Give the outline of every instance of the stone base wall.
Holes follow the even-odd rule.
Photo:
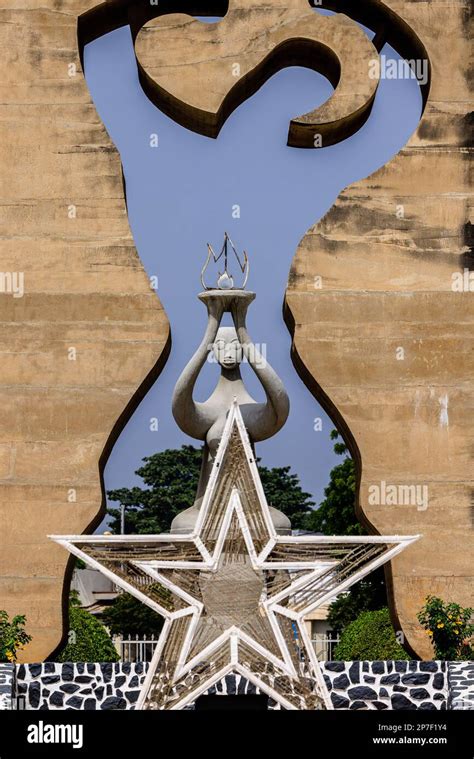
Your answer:
[[[373,661],[337,662],[325,662],[323,666],[326,681],[334,707],[338,709],[417,710],[439,710],[446,709],[448,696],[447,663],[442,661],[421,662],[417,661]]]
[[[0,710],[9,710],[13,708],[13,701],[15,689],[15,680],[16,668],[14,664],[0,663]]]
[[[418,710],[474,709],[474,662],[412,661],[387,661],[322,662],[323,673],[335,709]],[[49,663],[16,665],[0,665],[0,708],[12,708],[12,698],[17,695],[19,707],[31,710],[65,709],[82,710],[134,709],[149,666],[144,662],[120,663]],[[259,689],[240,675],[228,675],[210,689],[209,694],[227,695],[259,693]],[[270,700],[268,708],[280,708]]]
[[[116,662],[118,663],[48,663],[19,665],[17,675],[17,696],[24,699],[24,708],[35,710],[60,709],[91,710],[133,709],[146,675],[148,664],[140,662],[136,663]]]
[[[448,708],[455,710],[474,710],[474,662],[450,662],[448,668],[448,687],[449,693]]]

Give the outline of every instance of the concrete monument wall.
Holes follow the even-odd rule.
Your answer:
[[[180,10],[179,3],[160,2],[159,8],[117,1],[95,6],[93,0],[47,0],[39,6],[29,0],[3,0],[0,12],[2,72],[0,118],[2,268],[4,292],[0,293],[1,355],[0,401],[4,412],[0,444],[0,608],[27,615],[33,642],[22,654],[27,661],[43,659],[59,644],[66,558],[61,548],[48,542],[45,534],[90,532],[98,522],[103,497],[100,473],[110,446],[166,355],[167,321],[136,254],[128,227],[119,159],[90,100],[81,69],[79,47],[88,40],[130,20],[135,36],[154,14]],[[472,266],[468,187],[468,0],[353,0],[329,0],[324,7],[343,10],[379,31],[377,46],[384,37],[407,57],[430,57],[431,85],[424,88],[426,108],[418,130],[397,157],[374,175],[343,192],[330,213],[302,239],[292,270],[286,300],[287,321],[294,334],[294,360],[307,384],[344,429],[361,472],[358,513],[374,531],[387,534],[423,532],[424,540],[394,560],[391,585],[393,620],[419,655],[431,656],[429,644],[417,628],[416,614],[428,592],[464,604],[472,603],[472,475],[473,343],[474,300],[471,292],[454,292],[452,275]],[[337,109],[296,118],[289,139],[307,140],[309,128],[318,127],[329,145],[332,122],[340,138],[361,124],[370,110],[371,89],[340,86]],[[264,69],[257,67],[257,83],[282,65],[307,60],[314,40],[303,50],[284,46]],[[395,504],[383,502],[384,485],[428,488],[428,506],[404,503],[406,489]],[[142,81],[150,96],[183,115],[182,102],[167,98],[154,72],[148,79],[142,66]],[[193,128],[217,130],[220,119],[194,114]],[[321,49],[349,39],[336,24],[334,35],[317,40]],[[198,68],[175,66],[175,79],[190,77],[186,91],[205,92],[189,85]],[[228,5],[216,0],[192,9],[219,15]],[[264,57],[275,45],[271,34],[255,39]],[[227,103],[230,108],[253,90],[248,81]],[[325,51],[326,74],[336,82],[337,64]],[[350,56],[359,52],[355,43],[347,47],[341,70],[350,72]],[[184,32],[177,43],[179,60],[191,50]],[[135,41],[139,60],[150,53],[143,35]],[[254,18],[260,23],[268,8],[256,0]],[[292,24],[299,25],[296,0],[288,4]],[[217,103],[198,104],[191,107],[209,114]],[[307,18],[308,5],[301,0],[301,18]],[[322,289],[314,288],[315,277],[322,277]],[[240,51],[243,57],[255,54],[251,48]],[[243,13],[235,1],[229,9]],[[18,286],[23,273],[24,295]]]
[[[47,0],[43,2],[2,0],[0,11],[1,96],[0,101],[0,217],[2,288],[0,295],[0,404],[2,408],[0,439],[0,607],[12,614],[27,614],[27,629],[34,639],[21,655],[28,661],[46,658],[62,639],[63,590],[68,555],[46,537],[47,533],[79,533],[91,530],[99,520],[103,495],[100,474],[107,452],[122,426],[122,416],[138,392],[164,350],[168,334],[168,323],[138,258],[128,225],[119,157],[93,105],[82,73],[77,36],[78,16],[94,6],[93,0]]]
[[[468,268],[474,270],[471,233],[472,195],[469,185],[468,131],[470,122],[469,49],[469,9],[466,0],[408,2],[404,0],[357,2],[357,16],[370,26],[377,19],[383,6],[399,15],[424,44],[431,66],[431,81],[424,113],[416,132],[398,155],[378,172],[346,189],[326,216],[302,239],[292,268],[287,295],[287,318],[294,335],[295,362],[306,382],[346,432],[361,472],[358,506],[359,517],[382,534],[421,533],[424,538],[392,562],[392,612],[396,629],[402,629],[411,648],[426,659],[432,655],[431,644],[415,618],[428,593],[465,605],[473,605],[473,565],[472,561],[474,470],[472,464],[474,438],[474,274],[470,291],[458,284]],[[396,49],[401,43],[408,58],[420,58],[425,54],[414,36],[395,20],[385,32]],[[327,7],[346,7],[348,3],[330,2]],[[315,289],[316,276],[322,278],[322,289]],[[386,486],[396,486],[391,498]]]

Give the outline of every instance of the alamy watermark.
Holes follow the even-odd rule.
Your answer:
[[[429,65],[427,59],[413,59],[407,60],[400,58],[390,58],[384,55],[380,55],[379,58],[374,58],[369,61],[369,78],[374,79],[400,80],[409,79],[415,79],[422,85],[426,85],[429,80]]]
[[[228,343],[223,340],[218,340],[208,346],[207,362],[212,364],[219,363],[225,368],[227,364],[231,368],[242,363],[248,363],[259,368],[265,368],[267,365],[267,343],[252,343],[246,346],[245,351],[240,343],[236,339]]]
[[[468,268],[464,268],[463,272],[458,271],[453,273],[451,277],[451,290],[454,292],[474,292],[474,271],[469,270]]]
[[[83,737],[83,725],[79,724],[51,724],[41,720],[37,723],[29,724],[27,731],[27,741],[31,744],[71,744],[73,749],[80,749],[84,746]]]
[[[427,485],[413,484],[409,485],[405,484],[388,484],[383,480],[379,483],[370,485],[368,489],[369,494],[367,502],[371,505],[389,505],[414,506],[419,511],[424,511],[428,508],[429,502]]]
[[[5,294],[9,294],[16,298],[22,298],[24,295],[24,272],[0,272],[0,293]]]

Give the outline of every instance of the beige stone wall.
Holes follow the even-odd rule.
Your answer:
[[[167,321],[138,258],[128,226],[119,158],[92,104],[81,69],[77,40],[77,16],[95,4],[91,0],[43,1],[3,2],[0,12],[0,196],[1,272],[24,272],[24,298],[0,293],[0,603],[11,614],[27,614],[27,628],[34,638],[21,657],[32,662],[43,659],[58,645],[62,630],[61,598],[68,554],[46,538],[47,533],[83,533],[99,515],[102,498],[98,461],[120,416],[163,352],[168,333]],[[69,76],[71,62],[77,66],[77,76]],[[76,360],[69,360],[69,348],[76,349]],[[76,218],[70,218],[72,205],[76,206]]]
[[[392,0],[385,4],[400,14],[425,44],[432,66],[431,90],[421,124],[403,150],[377,173],[345,190],[327,215],[302,239],[293,265],[287,296],[289,324],[294,323],[294,345],[297,363],[316,393],[344,426],[361,465],[359,512],[379,533],[421,533],[424,538],[392,561],[394,618],[417,653],[429,658],[433,652],[415,617],[428,593],[465,605],[473,605],[473,512],[474,476],[472,463],[474,446],[474,292],[452,292],[452,274],[474,265],[468,246],[467,234],[472,198],[469,187],[469,156],[466,147],[470,94],[468,84],[468,3],[462,0],[413,2]],[[428,507],[423,510],[410,505],[370,505],[371,485],[387,484],[428,486]],[[314,276],[322,276],[322,290],[314,289]],[[404,206],[404,218],[397,218],[397,206]],[[404,348],[404,360],[397,360],[397,348]]]

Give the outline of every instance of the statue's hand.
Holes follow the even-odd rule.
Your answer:
[[[236,326],[245,326],[246,313],[249,305],[255,298],[255,293],[237,289],[235,290],[209,290],[201,293],[198,297],[207,307],[209,316],[220,322],[224,312],[231,312]]]
[[[237,291],[230,305],[230,310],[236,329],[246,326],[246,317],[248,308],[255,296],[253,293],[242,291]]]
[[[219,293],[210,291],[204,293],[199,296],[202,302],[204,302],[207,308],[209,317],[214,318],[219,325],[223,315],[223,314],[226,309],[223,299],[219,297]]]

